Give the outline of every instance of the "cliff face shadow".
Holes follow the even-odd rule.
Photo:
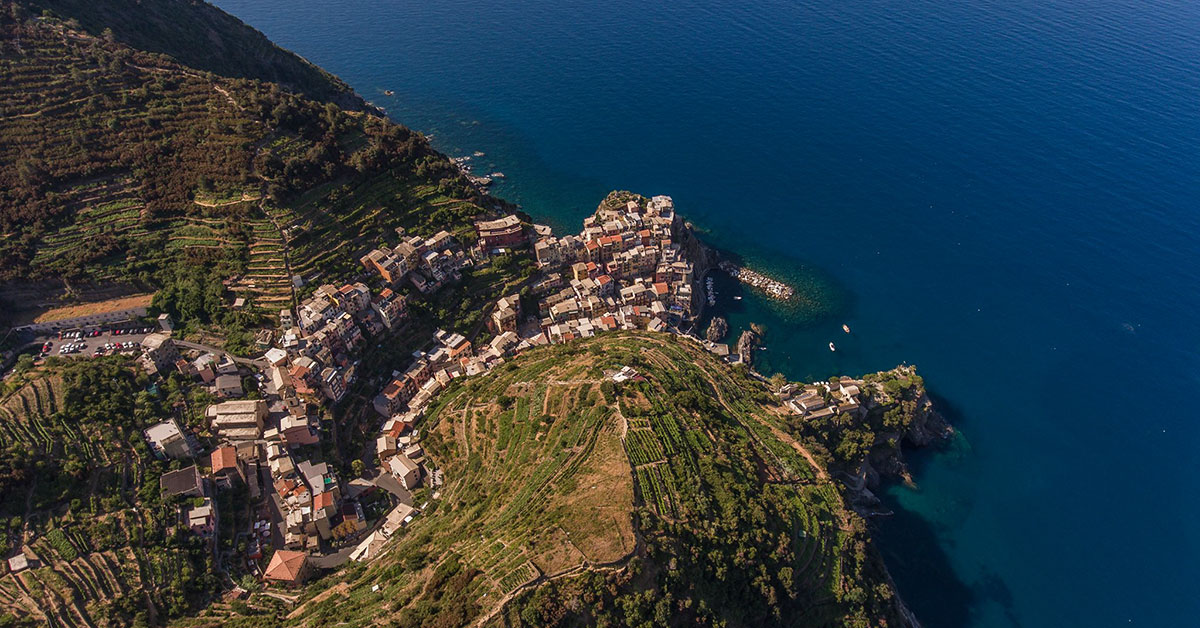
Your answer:
[[[918,513],[907,510],[893,497],[886,493],[879,496],[895,514],[876,523],[878,543],[886,564],[895,582],[901,598],[926,628],[958,628],[969,625],[978,601],[977,592],[960,578],[954,569],[938,537],[935,526]]]
[[[927,518],[923,512],[906,509],[893,491],[880,491],[879,496],[894,515],[874,521],[881,552],[903,600],[926,628],[955,627],[969,626],[977,615],[979,604],[986,598],[997,597],[996,585],[1004,586],[998,578],[993,578],[985,588],[965,582],[955,570],[946,550],[946,527],[959,517]],[[948,400],[931,390],[927,390],[929,397],[946,421],[959,432],[949,441],[923,449],[905,447],[905,461],[918,484],[931,465],[937,463],[955,466],[967,460],[969,445],[962,431],[966,422],[960,409]]]

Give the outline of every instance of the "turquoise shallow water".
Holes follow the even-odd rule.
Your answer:
[[[769,328],[760,369],[808,379],[916,363],[963,434],[951,449],[915,457],[919,490],[891,489],[897,515],[879,523],[882,547],[903,595],[928,626],[1192,626],[1200,613],[1195,399],[1200,391],[1200,248],[1200,6],[1193,2],[1113,0],[910,2],[847,0],[640,3],[531,0],[523,3],[218,0],[217,4],[334,73],[405,124],[434,135],[435,146],[454,155],[484,150],[486,167],[509,175],[497,191],[556,228],[573,231],[610,188],[670,194],[712,243],[813,287],[831,311],[827,316],[784,316],[753,296],[723,303],[735,328],[757,320]]]

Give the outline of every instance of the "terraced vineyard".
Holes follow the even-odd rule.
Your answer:
[[[427,453],[446,474],[441,497],[405,531],[385,558],[304,606],[300,623],[382,620],[388,614],[402,626],[442,621],[449,624],[566,625],[582,611],[617,625],[635,625],[654,615],[653,601],[664,598],[678,601],[671,612],[695,622],[765,623],[851,624],[898,617],[861,520],[846,509],[836,488],[793,447],[774,438],[772,428],[782,428],[776,404],[761,383],[717,361],[693,343],[663,334],[622,333],[529,351],[487,375],[455,383],[438,397],[421,426]],[[646,380],[614,385],[601,371],[625,365],[637,368]],[[869,594],[854,588],[864,581],[878,584]],[[589,599],[586,611],[571,604],[570,599]]]
[[[224,282],[231,293],[199,309],[176,306],[191,297],[162,300],[175,317],[242,330],[251,321],[219,313],[235,297],[246,297],[251,311],[267,315],[293,303],[292,274],[334,281],[358,272],[357,258],[402,227],[425,236],[445,228],[468,240],[475,220],[502,204],[477,192],[446,157],[435,152],[423,137],[370,112],[346,111],[290,94],[269,83],[211,74],[164,56],[133,49],[102,33],[106,16],[128,14],[135,21],[142,11],[108,0],[69,5],[86,15],[89,34],[63,18],[30,16],[17,9],[0,11],[0,29],[6,41],[20,41],[18,49],[0,59],[0,192],[0,280],[64,279],[73,283],[135,283],[144,288],[164,288],[199,279],[208,288]],[[330,77],[329,90],[313,87],[319,72],[295,58],[304,67],[294,72],[318,93],[340,97],[342,85]],[[136,40],[148,33],[123,22],[112,27]],[[113,4],[111,12],[95,5]]]
[[[163,410],[151,400],[139,397],[134,374],[117,358],[52,365],[0,403],[0,519],[6,522],[2,539],[4,557],[21,547],[34,564],[29,570],[0,576],[0,614],[52,626],[105,626],[181,615],[214,580],[205,573],[204,550],[187,535],[177,536],[173,532],[178,506],[158,496],[158,479],[166,466],[152,457],[138,431]]]

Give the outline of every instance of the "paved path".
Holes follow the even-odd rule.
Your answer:
[[[378,487],[387,491],[399,499],[403,503],[410,506],[414,505],[411,492],[404,488],[399,481],[392,474],[385,471],[379,471],[375,476],[366,478]]]
[[[242,364],[265,370],[269,367],[269,363],[264,359],[260,358],[254,359],[235,356],[222,349],[206,345],[175,339],[173,339],[175,344],[181,347],[210,352],[218,355],[223,354],[229,354],[235,363]]]
[[[314,566],[324,569],[334,569],[339,567],[349,561],[351,555],[357,546],[356,542],[333,553],[319,556],[310,555],[310,561]]]

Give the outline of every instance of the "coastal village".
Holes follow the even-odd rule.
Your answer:
[[[422,131],[399,124],[346,83],[207,2],[139,3],[7,3],[0,26],[7,40],[4,131],[0,365],[0,626],[466,625],[809,623],[892,626],[911,620],[872,541],[866,518],[885,512],[873,493],[879,477],[907,477],[899,442],[932,442],[946,434],[913,368],[805,383],[755,371],[781,362],[761,344],[766,328],[747,322],[766,298],[788,315],[814,304],[820,287],[806,281],[801,295],[765,265],[752,269],[704,244],[670,198],[613,190],[575,229],[542,225],[491,189],[507,177],[480,151],[446,155]],[[417,92],[376,89],[399,103]]]
[[[387,551],[387,540],[421,513],[444,480],[435,462],[423,455],[420,426],[424,410],[453,379],[483,374],[528,348],[586,338],[605,331],[644,330],[681,334],[732,363],[743,358],[724,344],[698,338],[691,331],[706,302],[714,301],[710,280],[706,294],[685,242],[693,237],[668,196],[630,197],[603,206],[584,220],[580,234],[557,237],[548,227],[528,224],[515,214],[475,223],[476,241],[463,243],[444,230],[425,238],[396,229],[396,246],[372,249],[360,257],[361,277],[353,283],[320,285],[295,307],[278,311],[278,328],[260,330],[254,341],[262,356],[250,360],[174,338],[174,323],[166,313],[157,318],[158,330],[141,339],[139,360],[147,373],[162,375],[175,370],[208,390],[217,401],[202,410],[207,429],[201,436],[172,418],[145,429],[144,436],[155,455],[163,459],[200,461],[162,475],[160,485],[165,494],[189,498],[179,510],[179,524],[217,548],[221,513],[213,496],[223,491],[238,491],[253,513],[246,528],[237,532],[242,554],[230,557],[265,582],[285,587],[302,583],[314,573],[352,561],[370,561]],[[358,477],[344,478],[323,459],[322,439],[328,434],[329,407],[342,402],[356,381],[361,355],[371,340],[405,328],[410,319],[409,298],[430,295],[462,278],[463,270],[515,249],[531,249],[537,267],[524,292],[499,298],[486,318],[486,342],[438,329],[424,348],[400,359],[369,404],[378,424],[370,453],[375,463]],[[788,407],[805,418],[861,411],[858,382],[848,380],[783,391]],[[791,287],[725,263],[722,269],[776,298],[786,298]],[[624,366],[605,375],[617,382],[637,378],[636,370]]]

